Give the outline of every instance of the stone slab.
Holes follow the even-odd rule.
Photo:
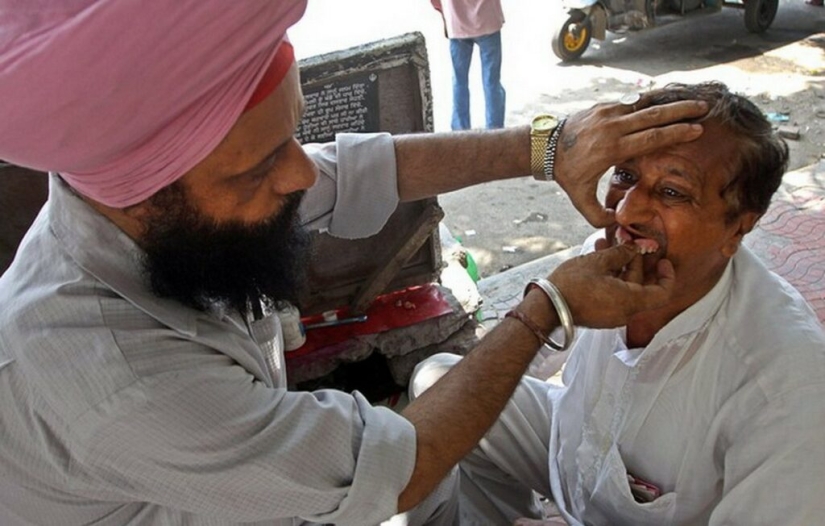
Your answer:
[[[578,245],[562,251],[557,252],[517,266],[500,273],[483,279],[478,282],[478,288],[483,300],[479,318],[482,324],[489,329],[498,323],[510,309],[519,303],[522,297],[525,285],[533,278],[546,277],[560,264],[567,259],[576,255],[580,252],[582,246]]]

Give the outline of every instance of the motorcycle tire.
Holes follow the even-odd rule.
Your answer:
[[[747,30],[752,33],[761,33],[767,30],[773,21],[777,12],[778,6],[778,0],[745,0],[744,22]]]
[[[564,62],[569,62],[578,59],[585,51],[589,45],[592,37],[592,25],[590,19],[583,13],[578,11],[572,13],[562,25],[557,28],[553,36],[552,45],[553,52]]]

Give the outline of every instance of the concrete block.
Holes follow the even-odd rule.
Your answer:
[[[793,140],[799,140],[800,136],[800,131],[799,127],[795,126],[778,126],[777,132],[780,136],[786,139]]]

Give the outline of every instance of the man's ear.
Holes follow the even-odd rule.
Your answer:
[[[104,216],[126,233],[130,237],[137,242],[141,238],[144,232],[145,226],[144,222],[150,211],[150,206],[147,199],[137,204],[123,209],[113,208],[91,199],[84,196],[81,196],[91,207]]]
[[[744,212],[735,219],[732,226],[736,229],[732,231],[732,235],[725,243],[722,248],[722,254],[729,258],[733,257],[740,246],[742,238],[753,229],[760,218],[762,214],[755,212]]]

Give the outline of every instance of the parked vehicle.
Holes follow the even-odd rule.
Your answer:
[[[552,45],[554,53],[563,61],[568,62],[578,59],[588,47],[592,39],[605,40],[607,31],[619,33],[641,30],[681,19],[720,12],[723,6],[744,9],[744,22],[748,32],[761,33],[768,29],[775,17],[778,7],[778,0],[734,0],[730,1],[718,0],[562,0],[562,4],[568,15],[565,21],[555,30]]]

